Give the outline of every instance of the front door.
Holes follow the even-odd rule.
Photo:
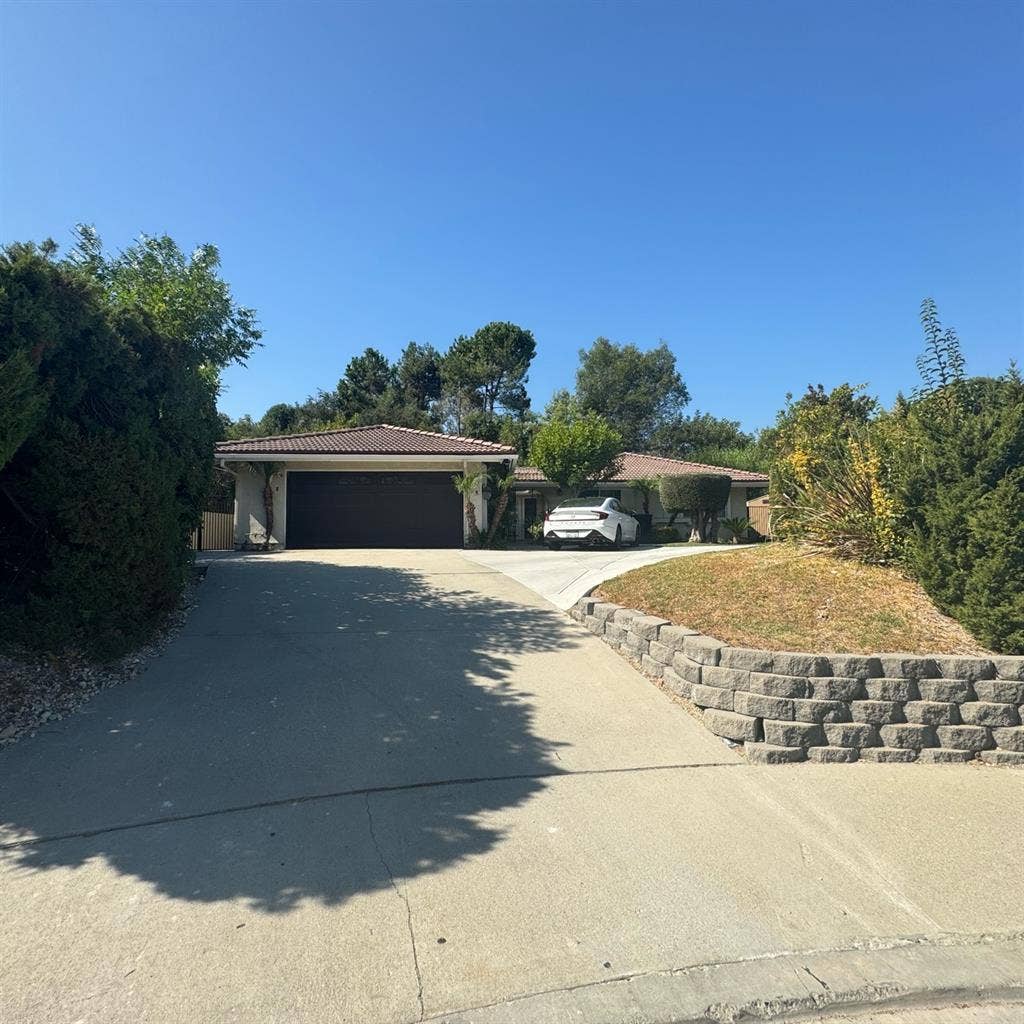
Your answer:
[[[536,497],[525,497],[523,503],[523,538],[528,540],[531,538],[530,527],[538,521],[538,502]]]

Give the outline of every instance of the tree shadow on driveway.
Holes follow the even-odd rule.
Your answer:
[[[224,562],[211,568],[197,607],[180,637],[136,682],[99,694],[82,712],[7,750],[0,759],[0,860],[30,871],[80,867],[99,856],[119,873],[145,880],[168,897],[205,902],[241,899],[266,912],[286,911],[307,898],[331,905],[488,851],[504,834],[487,814],[521,805],[543,786],[543,777],[559,774],[556,742],[535,734],[533,696],[514,679],[518,664],[532,652],[553,652],[577,645],[579,634],[554,610],[518,604],[462,585],[459,575],[432,575],[408,569],[255,558]],[[415,820],[405,823],[402,839],[383,853],[372,829],[372,802],[390,788],[417,792]]]

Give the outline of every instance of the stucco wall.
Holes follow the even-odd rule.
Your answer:
[[[976,759],[993,764],[1024,765],[1024,657],[972,657],[893,654],[863,655],[792,653],[733,647],[661,618],[585,596],[569,613],[647,674],[700,708],[704,723],[714,734],[743,745],[748,759],[763,763],[876,761],[891,762],[963,763]]]
[[[270,546],[281,548],[287,547],[287,475],[289,471],[359,472],[445,472],[453,474],[464,471],[467,465],[461,462],[403,462],[398,460],[385,462],[376,461],[314,462],[305,461],[285,462],[283,470],[273,477],[272,486],[274,493],[274,524]],[[265,516],[263,496],[264,478],[259,474],[253,474],[243,467],[235,470],[236,484],[235,493],[234,536],[235,546],[239,548],[261,546],[265,539]],[[473,498],[477,513],[477,525],[482,530],[486,525],[486,504],[482,495],[482,480],[476,486]],[[468,528],[463,515],[464,539],[468,540]],[[468,465],[470,472],[478,467],[477,462]]]

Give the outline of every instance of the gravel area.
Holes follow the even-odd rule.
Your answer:
[[[206,566],[197,566],[179,607],[151,643],[110,663],[98,664],[75,658],[56,660],[36,657],[16,658],[0,654],[0,750],[25,736],[32,736],[45,723],[62,719],[80,709],[97,691],[131,681],[154,659],[162,653],[180,630],[198,599],[198,589],[206,573]]]

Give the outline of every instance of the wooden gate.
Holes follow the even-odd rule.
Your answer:
[[[225,550],[232,550],[234,546],[233,512],[226,512],[204,511],[201,527],[193,531],[191,545],[196,551]]]
[[[750,521],[752,529],[763,537],[771,539],[772,535],[770,522],[771,510],[768,496],[764,495],[746,502],[747,516]]]

